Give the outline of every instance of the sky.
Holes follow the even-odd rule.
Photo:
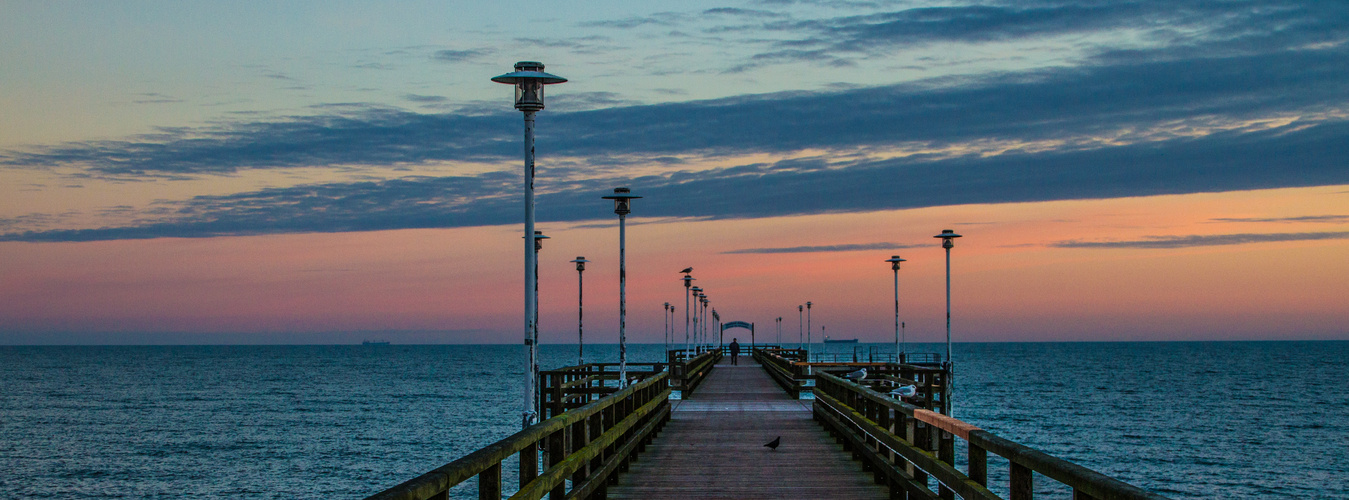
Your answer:
[[[615,342],[618,328],[618,221],[604,195],[623,185],[637,193],[627,227],[629,341],[664,342],[664,302],[676,306],[674,330],[683,330],[681,269],[689,266],[723,320],[755,322],[758,337],[796,341],[802,330],[796,308],[810,300],[812,335],[890,343],[894,337],[895,276],[885,258],[901,255],[898,292],[907,341],[944,340],[945,255],[935,235],[948,228],[962,234],[951,251],[952,335],[955,341],[1349,340],[1349,3],[1279,1],[1028,1],[411,2],[0,1],[0,344],[333,344],[380,338],[399,343],[519,343],[523,336],[523,123],[509,87],[489,81],[522,60],[540,61],[570,82],[549,87],[537,127],[539,228],[549,236],[540,255],[541,342],[575,343],[579,254],[593,261],[583,275],[587,342]]]

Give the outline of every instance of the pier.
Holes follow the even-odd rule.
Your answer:
[[[612,364],[590,364],[540,373],[541,407],[548,418],[492,445],[370,497],[381,500],[449,499],[451,487],[476,480],[478,499],[514,499],[615,498],[680,498],[1003,499],[988,489],[989,454],[1003,457],[1007,472],[1003,486],[1011,500],[1034,499],[1036,478],[1048,479],[1070,487],[1074,499],[1159,499],[1164,497],[1001,437],[939,412],[947,398],[947,375],[939,365],[886,362],[806,362],[803,350],[756,347],[732,366],[728,353],[714,347],[690,354],[671,350],[665,363],[628,364],[633,384],[619,390]],[[503,489],[502,463],[519,459],[514,492]],[[866,367],[868,376],[857,381],[841,375]],[[893,396],[890,388],[912,385],[911,395]],[[781,437],[776,450],[764,445]]]

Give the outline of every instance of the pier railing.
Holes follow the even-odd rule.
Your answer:
[[[845,448],[863,461],[865,469],[872,472],[877,482],[887,484],[896,495],[928,499],[960,497],[964,499],[997,500],[1001,499],[987,488],[988,452],[1009,460],[1008,487],[1011,500],[1032,500],[1034,492],[1033,477],[1037,473],[1071,487],[1074,500],[1159,499],[1163,497],[1027,446],[1016,443],[959,420],[893,399],[887,395],[829,373],[816,371],[814,415]],[[955,467],[956,437],[966,442],[967,471],[962,472]],[[935,493],[929,486],[929,476],[939,484]]]
[[[550,418],[568,410],[578,408],[619,390],[619,363],[591,363],[541,371],[537,385],[540,389],[538,406],[541,412],[541,418]],[[626,368],[629,380],[643,380],[664,370],[665,363],[629,363]]]
[[[585,498],[602,493],[611,476],[627,467],[628,461],[647,444],[669,418],[669,372],[662,371],[597,401],[552,417],[450,463],[373,496],[367,500],[446,500],[451,487],[478,477],[478,499],[502,499],[502,462],[518,455],[520,464],[519,489],[510,499]],[[540,452],[544,457],[544,469],[540,471]]]
[[[906,385],[916,385],[916,395],[908,399],[912,404],[929,409],[939,408],[946,395],[946,371],[939,366],[908,364],[858,362],[805,363],[805,350],[795,349],[761,349],[754,352],[754,359],[763,365],[773,379],[794,397],[799,397],[800,393],[808,391],[816,372],[834,369],[844,369],[850,371],[865,367],[868,371],[869,384],[886,387],[885,393],[891,388]]]
[[[694,392],[710,372],[715,364],[723,358],[721,349],[712,349],[702,350],[690,359],[686,356],[690,353],[682,350],[671,350],[667,354],[671,368],[671,380],[674,388],[681,391],[681,398],[686,398]]]

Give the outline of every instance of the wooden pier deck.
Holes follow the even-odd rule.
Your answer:
[[[720,362],[691,398],[674,402],[669,421],[659,435],[608,488],[608,499],[682,498],[805,498],[874,499],[889,498],[886,486],[874,484],[873,478],[812,418],[811,402],[791,399],[750,356],[740,356],[740,365],[731,365],[729,355]],[[779,436],[783,439],[776,451],[762,445]]]

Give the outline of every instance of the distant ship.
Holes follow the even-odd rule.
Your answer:
[[[857,343],[860,341],[856,338],[850,339],[832,339],[826,336],[823,342],[826,343]]]
[[[390,341],[374,340],[363,340],[362,345],[370,346],[371,345],[390,345]]]

